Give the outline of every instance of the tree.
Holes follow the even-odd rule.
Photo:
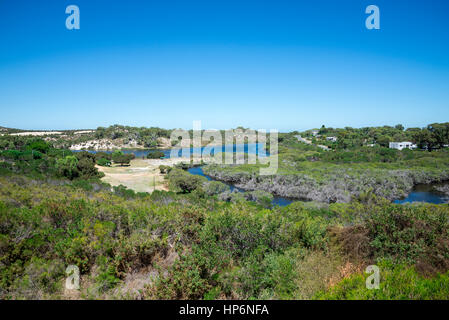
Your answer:
[[[115,163],[122,165],[121,166],[125,165],[129,165],[130,161],[135,158],[134,154],[124,154],[123,152],[119,151],[115,151],[112,155],[112,159],[114,162]]]
[[[98,171],[96,167],[95,166],[95,162],[90,158],[84,157],[79,160],[77,164],[77,168],[79,172],[79,176],[85,178],[90,178],[94,177],[98,175]]]
[[[221,182],[217,181],[208,181],[210,182],[205,183],[203,187],[205,193],[211,196],[220,194],[225,192],[229,190],[229,186]]]
[[[31,150],[38,151],[42,153],[47,153],[50,148],[50,146],[48,143],[41,139],[34,139],[36,140],[31,140],[31,141],[27,143],[25,149],[27,150]]]
[[[112,161],[112,157],[111,154],[104,152],[98,152],[95,154],[95,158],[98,163],[99,159],[105,159],[110,161],[111,159]]]
[[[70,179],[73,179],[79,175],[79,172],[77,167],[78,163],[78,159],[74,156],[66,156],[65,158],[59,159],[57,160],[56,165],[59,175],[66,177]]]
[[[111,158],[111,159],[115,159],[113,158],[116,157],[120,155],[123,155],[123,152],[119,150],[116,150],[112,153]]]
[[[180,169],[172,169],[168,175],[170,188],[172,190],[184,193],[189,193],[197,189],[201,186],[203,180],[202,177],[196,175],[192,175]]]
[[[437,144],[432,132],[427,129],[423,129],[420,131],[414,132],[413,137],[413,142],[415,142],[416,143],[418,147],[422,149],[427,148],[428,151],[432,151],[432,150],[435,146]]]
[[[381,146],[385,147],[389,147],[389,142],[391,141],[391,137],[383,135],[379,136],[376,142]]]
[[[157,137],[153,132],[152,134],[144,139],[144,143],[143,143],[145,148],[153,148],[157,147],[158,143],[157,142]]]
[[[79,152],[75,153],[75,157],[80,161],[82,159],[90,159],[88,160],[94,163],[96,158],[96,155],[92,153],[85,151],[81,151],[83,152]]]
[[[322,125],[319,131],[319,134],[326,134],[328,131],[325,126],[326,125]]]
[[[95,138],[98,139],[103,139],[105,137],[106,129],[107,128],[102,127],[98,127],[96,131],[95,132]]]
[[[111,165],[111,161],[107,159],[103,158],[100,158],[97,160],[97,164],[101,166],[105,166],[109,167]]]
[[[159,151],[152,151],[154,152],[150,152],[147,154],[147,158],[150,159],[160,159],[166,156],[165,155],[163,152]]]
[[[449,123],[435,123],[427,126],[427,129],[432,135],[435,145],[439,147],[439,148],[443,148],[445,144],[446,145],[449,144]]]

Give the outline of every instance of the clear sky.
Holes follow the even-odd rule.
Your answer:
[[[449,1],[443,0],[328,0],[300,1],[228,0],[184,1],[162,0],[157,1],[63,0],[0,0],[0,126],[28,129],[60,129],[93,128],[115,124],[172,128],[192,128],[192,120],[201,120],[204,128],[226,129],[240,125],[256,129],[301,130],[325,125],[329,127],[392,125],[400,123],[407,127],[424,126],[429,123],[449,121]],[[366,30],[365,25],[365,7],[375,3],[380,9],[380,30]],[[67,30],[65,8],[72,3],[80,7],[80,30]]]

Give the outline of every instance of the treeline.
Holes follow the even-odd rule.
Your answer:
[[[382,147],[377,145],[373,147],[363,147],[348,149],[337,149],[332,152],[322,152],[316,157],[319,159],[327,162],[340,163],[360,163],[364,162],[377,163],[388,163],[403,162],[404,164],[409,163],[413,160],[424,159],[430,160],[437,159],[445,159],[449,158],[449,150],[444,149],[439,152],[434,152],[431,154],[415,151],[408,149],[399,150],[390,148]]]
[[[40,138],[21,136],[0,136],[0,160],[4,161],[0,164],[4,169],[8,169],[14,172],[28,174],[32,173],[52,177],[58,176],[70,179],[96,179],[100,178],[104,175],[98,171],[95,165],[106,166],[110,166],[113,162],[122,166],[129,164],[136,156],[132,153],[125,153],[117,149],[113,153],[103,152],[91,153],[86,151],[76,152],[66,149],[55,148],[52,142],[48,142]],[[160,153],[155,154],[160,157]]]
[[[99,172],[95,166],[99,158],[93,154],[86,152],[75,152],[65,149],[60,149],[54,148],[50,143],[38,138],[4,136],[0,138],[0,167],[3,171],[43,177],[58,178],[66,178],[71,180],[78,179],[88,180],[101,178],[103,174]]]
[[[145,127],[136,127],[124,126],[116,124],[112,126],[106,127],[98,127],[93,136],[97,139],[103,139],[105,138],[113,140],[118,139],[122,139],[130,141],[135,140],[141,145],[148,148],[152,148],[157,147],[158,143],[157,139],[161,137],[170,138],[171,130],[154,127],[147,128]]]
[[[395,142],[410,141],[416,144],[418,148],[427,150],[440,149],[449,144],[449,122],[444,123],[434,123],[422,128],[413,127],[405,129],[403,125],[399,124],[395,126],[372,127],[356,128],[349,127],[341,128],[328,128],[323,125],[318,131],[318,135],[326,137],[334,136],[338,139],[335,144],[327,144],[338,149],[344,149],[365,146],[371,144],[376,144],[383,147],[388,147],[390,142]],[[301,133],[305,136],[312,137],[311,131]]]

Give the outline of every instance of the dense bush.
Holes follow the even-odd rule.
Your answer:
[[[221,182],[217,181],[208,181],[203,184],[203,189],[206,193],[208,196],[218,195],[225,192],[229,190],[229,186]]]
[[[185,171],[180,169],[172,169],[168,174],[169,186],[171,190],[184,193],[189,193],[201,187],[203,182],[205,178],[200,176],[192,175]]]
[[[87,152],[82,153],[78,153],[74,156],[67,156],[56,161],[56,167],[60,176],[65,177],[72,180],[76,178],[86,179],[97,178],[101,178],[103,174],[99,172],[95,166],[95,156]]]
[[[246,192],[245,194],[245,198],[250,201],[254,201],[258,203],[267,208],[270,208],[273,200],[273,195],[267,192],[260,190],[254,190],[256,191]]]
[[[96,163],[101,166],[109,166],[107,167],[111,166],[111,161],[107,159],[103,158],[98,158],[100,159],[97,159]]]
[[[172,167],[164,165],[160,165],[159,168],[161,174],[165,174],[170,172],[172,168]]]
[[[95,156],[95,160],[98,162],[99,159],[105,159],[111,161],[112,159],[112,154],[110,153],[105,152],[101,151],[99,152],[97,152],[93,155]]]
[[[129,165],[130,161],[134,159],[136,155],[132,154],[124,154],[123,152],[119,151],[115,151],[112,155],[112,159],[114,162],[115,163],[122,165],[121,166],[125,165]]]
[[[165,154],[163,152],[159,151],[152,151],[147,154],[147,158],[150,159],[160,159],[165,157]]]
[[[142,128],[126,126],[118,125],[114,125],[106,128],[104,127],[98,127],[94,133],[93,138],[99,139],[103,139],[105,138],[114,140],[117,139],[122,139],[126,141],[132,140],[136,140],[140,145],[147,147],[153,147],[157,146],[157,139],[162,137],[166,138],[170,137],[171,130],[162,129],[153,127],[149,128]]]
[[[62,159],[58,159],[56,163],[56,167],[60,176],[66,177],[70,179],[74,179],[74,178],[79,176],[79,172],[77,168],[78,160],[75,156],[68,156]]]
[[[430,278],[425,277],[416,272],[415,268],[403,264],[395,265],[385,260],[379,264],[381,278],[380,289],[377,290],[367,289],[366,284],[367,277],[371,274],[365,273],[356,273],[345,279],[333,287],[330,288],[328,292],[322,292],[316,295],[318,299],[345,300],[410,300],[448,300],[449,277],[449,273],[439,274],[434,277]]]
[[[151,195],[136,193],[123,187],[115,187],[112,194],[109,189],[95,188],[69,183],[56,183],[16,176],[0,177],[0,293],[2,298],[19,298],[34,299],[63,297],[64,270],[69,263],[80,267],[82,277],[91,279],[82,283],[82,294],[92,298],[121,298],[207,299],[228,298],[238,299],[351,298],[405,298],[412,299],[449,297],[448,275],[440,275],[447,250],[449,207],[444,205],[400,206],[376,199],[367,204],[356,202],[326,206],[297,202],[282,208],[264,209],[245,200],[243,195],[241,201],[228,203],[209,196],[199,197],[195,192],[184,194],[157,192]],[[358,271],[374,261],[381,269],[381,291],[368,291],[364,287],[365,276]],[[152,279],[136,291],[129,291],[128,274]],[[357,256],[351,254],[351,242],[368,249]],[[173,169],[174,174],[183,176],[186,172]],[[200,190],[206,181],[201,180],[196,190]],[[422,268],[423,263],[434,268]],[[347,268],[347,264],[361,267]],[[422,271],[430,278],[423,278]]]
[[[86,152],[76,152],[72,153],[70,150],[58,149],[53,148],[50,144],[41,139],[18,137],[8,137],[10,144],[19,149],[0,150],[0,160],[8,161],[9,165],[7,170],[11,172],[42,177],[62,177],[70,179],[97,179],[103,177],[95,167],[96,155]]]

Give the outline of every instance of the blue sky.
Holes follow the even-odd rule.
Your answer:
[[[256,129],[301,130],[324,125],[330,127],[392,125],[399,123],[409,127],[449,121],[449,1],[372,0],[368,1],[347,0],[283,1],[214,0],[202,1],[114,1],[98,0],[44,1],[0,0],[0,126],[30,129],[60,129],[93,128],[117,123],[135,126],[157,126],[167,128],[192,128],[192,120],[201,120],[204,128],[226,129],[240,125]],[[375,3],[380,9],[381,30],[366,30],[365,25],[365,7]],[[79,5],[81,15],[81,30],[67,30],[65,7],[71,4]]]

